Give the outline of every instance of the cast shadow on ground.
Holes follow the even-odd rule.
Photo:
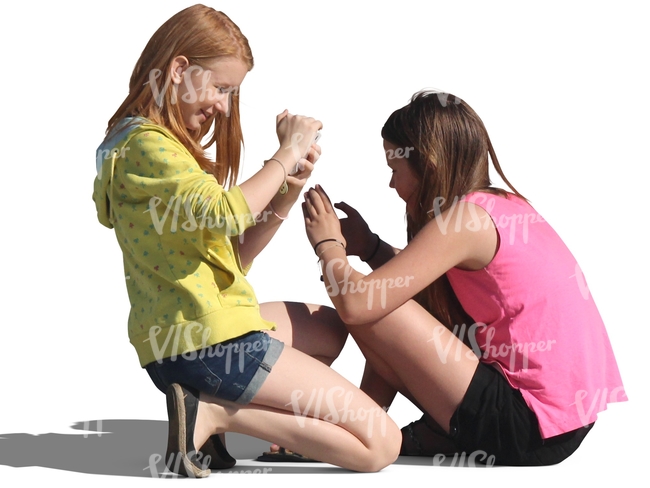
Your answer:
[[[91,474],[136,477],[153,477],[157,478],[174,476],[165,471],[163,458],[167,441],[167,421],[128,419],[106,419],[104,420],[82,421],[73,424],[71,434],[52,433],[36,435],[22,433],[12,434],[0,434],[0,465],[15,467],[42,467],[67,471]],[[277,474],[304,473],[325,474],[350,473],[350,471],[326,464],[310,463],[260,463],[253,460],[270,447],[268,442],[239,434],[227,433],[227,449],[238,461],[236,466],[227,470],[213,471],[213,475],[235,473],[258,473]],[[400,457],[395,463],[401,465],[432,466],[432,458],[420,457]],[[447,462],[441,465],[454,465]]]

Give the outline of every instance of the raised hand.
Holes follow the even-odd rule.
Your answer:
[[[334,239],[340,242],[345,246],[346,242],[341,232],[341,227],[337,216],[329,198],[319,184],[315,188],[311,188],[305,195],[305,200],[302,205],[307,235],[312,247],[323,240],[330,239]]]
[[[314,142],[317,133],[323,126],[321,122],[311,117],[291,114],[286,110],[276,117],[276,131],[281,148],[279,152],[283,159],[293,166],[309,156],[310,150]]]
[[[292,174],[287,176],[287,181],[290,191],[292,187],[296,188],[299,190],[304,186],[314,169],[314,166],[320,157],[321,153],[321,147],[315,143],[309,148],[307,156],[299,161],[296,166],[296,171]]]
[[[358,256],[363,259],[369,257],[376,245],[378,237],[372,233],[366,222],[356,209],[344,202],[334,204],[334,207],[344,212],[348,216],[340,220],[341,233],[347,242],[346,254],[351,255]]]

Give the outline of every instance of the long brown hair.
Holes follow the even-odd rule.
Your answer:
[[[108,123],[107,134],[123,119],[130,116],[141,116],[170,130],[189,151],[205,171],[212,173],[220,184],[235,184],[239,169],[243,137],[240,124],[239,91],[230,92],[229,114],[216,113],[213,124],[205,123],[197,130],[188,130],[184,124],[171,79],[171,62],[178,56],[185,56],[191,64],[201,66],[202,61],[223,57],[235,57],[245,63],[249,71],[253,66],[253,57],[247,40],[238,27],[223,13],[202,5],[194,5],[179,12],[166,21],[154,34],[148,42],[136,64],[129,83],[129,94]],[[204,151],[216,143],[216,161],[211,161]],[[213,131],[207,143],[203,147],[201,143],[211,127]]]
[[[483,122],[470,106],[454,95],[432,91],[421,91],[414,95],[409,104],[391,114],[382,129],[382,138],[396,146],[412,149],[407,161],[421,183],[416,195],[418,204],[411,214],[407,214],[407,229],[409,242],[430,220],[445,211],[466,194],[477,191],[490,192],[505,196],[507,191],[492,187],[488,172],[490,158],[497,172],[513,193],[524,198],[509,182],[501,169]],[[416,300],[448,328],[465,323],[469,326],[473,321],[462,308],[447,278],[443,275],[417,295]]]

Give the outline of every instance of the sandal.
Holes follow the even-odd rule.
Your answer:
[[[280,446],[279,451],[271,451],[265,452],[260,456],[255,461],[266,462],[310,462],[314,463],[321,462],[314,459],[308,458],[302,455],[286,449]]]
[[[168,443],[165,461],[167,468],[172,472],[187,477],[204,478],[210,475],[211,470],[199,463],[201,456],[196,450],[193,444],[194,428],[199,405],[198,392],[175,383],[168,387],[166,394],[169,422]]]
[[[218,434],[215,434],[209,438],[200,450],[203,455],[203,460],[207,456],[209,456],[209,462],[208,467],[211,469],[229,469],[236,465],[236,459],[231,456],[222,442]]]
[[[440,453],[447,454],[456,452],[456,448],[453,442],[445,432],[435,428],[428,424],[424,415],[419,420],[412,422],[401,429],[402,435],[402,443],[400,451],[400,456],[417,456],[432,457]],[[423,447],[422,442],[425,438],[420,433],[419,437],[415,430],[422,425],[426,430],[429,442],[434,441],[437,445],[434,447]]]

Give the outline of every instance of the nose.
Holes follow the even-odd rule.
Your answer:
[[[230,108],[230,93],[224,93],[220,97],[215,104],[215,109],[219,112],[225,115],[228,115]]]

